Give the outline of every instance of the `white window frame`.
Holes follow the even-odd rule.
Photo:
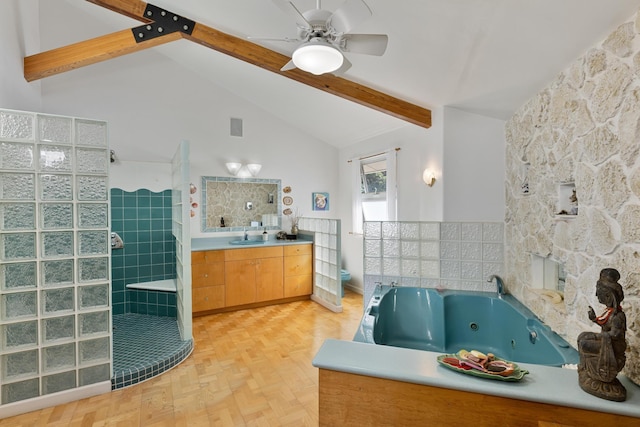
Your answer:
[[[397,182],[396,175],[397,149],[392,149],[385,152],[362,157],[351,161],[352,165],[352,209],[353,221],[352,226],[354,234],[363,234],[363,222],[365,221],[363,206],[367,201],[384,201],[386,205],[378,217],[365,220],[381,221],[395,221],[397,217]],[[361,188],[364,170],[364,166],[375,162],[386,161],[386,192],[363,194]]]

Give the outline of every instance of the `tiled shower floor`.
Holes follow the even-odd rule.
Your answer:
[[[138,383],[153,377],[176,366],[190,354],[193,348],[193,340],[181,341],[176,319],[167,317],[129,313],[127,314],[113,315],[113,366],[112,389],[117,389]]]

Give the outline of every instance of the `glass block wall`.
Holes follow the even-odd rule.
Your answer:
[[[503,275],[504,267],[504,224],[500,222],[365,222],[363,243],[364,291],[365,301],[369,301],[377,282],[387,285],[394,281],[401,286],[408,286],[483,291],[494,291],[496,285],[487,282],[488,277],[493,274]]]
[[[110,380],[111,374],[111,343],[109,281],[110,270],[108,215],[109,210],[108,181],[109,152],[107,144],[107,126],[105,122],[0,109],[0,404],[6,404]]]
[[[341,227],[341,220],[333,219],[309,218],[301,218],[299,222],[299,229],[303,232],[312,234],[314,241],[314,274],[313,295],[326,301],[333,305],[341,306],[341,243],[340,239]]]
[[[172,233],[176,239],[176,255],[177,323],[183,341],[192,340],[192,325],[191,260],[190,202],[189,157],[190,150],[188,141],[182,141],[179,146],[172,160]]]
[[[127,284],[176,278],[176,260],[175,239],[172,234],[172,220],[171,189],[155,193],[144,188],[130,193],[117,188],[111,188],[111,231],[118,233],[124,243],[124,249],[112,249],[112,311],[114,315],[132,313],[176,317],[176,296],[173,292],[127,289]]]

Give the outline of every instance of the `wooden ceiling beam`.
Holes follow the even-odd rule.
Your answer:
[[[283,72],[279,70],[290,58],[244,39],[233,36],[196,22],[191,34],[180,32],[169,33],[143,42],[136,42],[132,29],[126,30],[30,56],[24,59],[24,73],[27,81],[32,81],[159,45],[181,38],[185,38],[196,43],[304,84],[425,128],[431,127],[431,111],[427,109],[343,78],[328,74],[318,76],[296,69]],[[142,22],[148,23],[153,21],[144,16],[148,4],[138,0],[86,0],[93,3]]]
[[[32,55],[24,58],[24,77],[28,82],[48,77],[82,67],[97,63],[180,39],[181,33],[172,33],[137,44],[130,28],[128,29],[63,47]]]

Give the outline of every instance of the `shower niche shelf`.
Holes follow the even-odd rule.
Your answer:
[[[555,218],[559,220],[568,220],[575,219],[578,214],[578,202],[575,183],[571,181],[572,182],[563,182],[558,184],[558,199]]]

